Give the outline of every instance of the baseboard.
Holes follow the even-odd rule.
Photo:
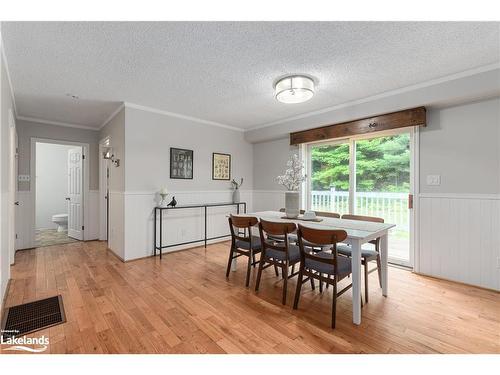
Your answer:
[[[120,261],[125,263],[125,260],[122,258],[111,249],[108,247],[105,249],[108,251],[119,260],[120,260]]]
[[[430,275],[424,273],[418,272],[413,272],[416,274],[420,276],[426,277],[437,280],[444,281],[461,285],[469,287],[475,288],[500,294],[500,290],[490,288],[476,285],[463,282],[449,279],[441,277]]]
[[[5,308],[5,305],[9,291],[12,279],[10,277],[7,282],[7,286],[6,287],[4,296],[2,298],[2,302],[1,306],[0,315],[3,315],[3,312]]]

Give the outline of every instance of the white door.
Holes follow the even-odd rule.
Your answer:
[[[68,194],[67,198],[68,202],[68,236],[79,240],[83,240],[83,191],[82,187],[83,167],[82,148],[76,148],[68,151]]]

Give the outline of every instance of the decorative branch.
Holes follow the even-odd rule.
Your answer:
[[[287,168],[284,175],[277,176],[276,180],[280,185],[284,186],[287,190],[292,191],[298,191],[302,182],[305,181],[306,177],[303,173],[304,166],[303,162],[299,159],[298,155],[294,153],[287,162]]]
[[[231,181],[231,183],[233,187],[233,189],[237,190],[238,189],[242,186],[243,182],[243,178],[242,177],[239,183],[234,179]]]

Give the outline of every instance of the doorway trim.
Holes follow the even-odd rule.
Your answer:
[[[99,240],[104,241],[108,241],[108,217],[107,212],[109,197],[107,193],[109,186],[106,185],[108,181],[107,176],[109,165],[108,160],[104,159],[103,154],[105,148],[110,146],[111,138],[109,135],[100,140],[99,145],[99,214]]]
[[[410,190],[409,194],[413,194],[413,208],[410,212],[409,264],[396,262],[394,264],[410,268],[415,272],[419,272],[419,190],[420,186],[419,163],[419,126],[408,127],[354,136],[349,136],[328,140],[306,143],[301,145],[301,158],[304,160],[306,176],[310,176],[312,169],[311,151],[311,146],[326,145],[333,145],[337,144],[348,143],[351,162],[349,168],[349,182],[350,186],[355,186],[356,182],[355,169],[355,151],[356,141],[378,137],[390,136],[405,133],[410,134]],[[311,180],[309,177],[303,185],[302,201],[307,211],[311,206]],[[352,213],[354,206],[355,194],[349,194],[349,209]]]
[[[32,204],[32,214],[31,223],[32,237],[34,242],[36,229],[36,143],[44,143],[64,145],[73,145],[82,147],[82,155],[84,155],[83,166],[83,179],[82,183],[83,191],[83,221],[84,225],[83,236],[83,241],[88,240],[87,235],[89,226],[88,203],[88,198],[90,189],[89,172],[89,144],[85,143],[61,140],[43,138],[31,137],[30,140],[30,147],[31,151],[30,156],[30,192]]]

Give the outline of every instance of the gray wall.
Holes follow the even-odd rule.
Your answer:
[[[282,175],[286,168],[286,163],[293,152],[298,152],[298,146],[290,146],[290,141],[289,137],[284,138],[267,142],[257,143],[253,145],[253,151],[254,155],[253,162],[254,188],[256,190],[285,190],[285,188],[278,184],[275,179],[277,175]]]
[[[19,162],[18,170],[20,175],[30,175],[31,145],[31,138],[42,138],[56,140],[85,143],[89,143],[89,176],[90,190],[99,190],[98,167],[98,152],[99,132],[91,130],[52,125],[22,120],[18,120],[16,124],[18,133],[19,151]],[[30,189],[30,182],[18,182],[18,189],[21,191],[26,191]]]
[[[13,245],[9,238],[10,230],[12,230],[12,223],[9,223],[9,209],[12,204],[9,194],[10,190],[10,165],[9,167],[10,142],[9,110],[14,111],[10,85],[8,80],[7,71],[4,62],[3,55],[0,50],[1,59],[0,57],[0,84],[1,88],[0,95],[0,191],[0,287],[0,301],[3,301],[4,294],[6,291],[7,284],[10,277],[10,257],[13,250]],[[4,48],[0,37],[0,49]]]
[[[229,181],[212,181],[212,153],[217,152],[231,154],[231,178],[244,178],[244,184],[242,189],[252,189],[253,185],[252,167],[253,149],[252,145],[244,140],[243,132],[203,124],[187,120],[126,107],[126,136],[125,140],[126,160],[125,186],[127,191],[157,191],[160,187],[164,186],[173,191],[228,190],[232,187]],[[169,171],[170,147],[189,149],[194,151],[193,180],[178,180],[169,178]]]
[[[120,166],[118,167],[111,165],[109,171],[109,191],[124,191],[125,187],[125,169],[126,165],[125,154],[125,109],[123,108],[109,123],[100,130],[99,135],[99,141],[107,137],[110,137],[110,146],[112,147],[115,158],[120,159]]]
[[[494,194],[500,194],[500,100],[499,98],[441,109],[432,109],[428,111],[428,126],[420,130],[420,192],[425,193],[461,193]],[[441,186],[427,186],[425,177],[430,174],[436,174],[441,176]]]
[[[428,126],[420,129],[420,192],[425,193],[459,193],[496,194],[500,193],[500,99],[497,98],[445,108],[428,109]],[[281,190],[274,180],[275,176],[283,172],[287,160],[293,147],[289,146],[289,137],[281,139],[254,144],[254,189],[259,190]],[[430,174],[437,174],[441,176],[441,186],[426,186],[426,177]]]

